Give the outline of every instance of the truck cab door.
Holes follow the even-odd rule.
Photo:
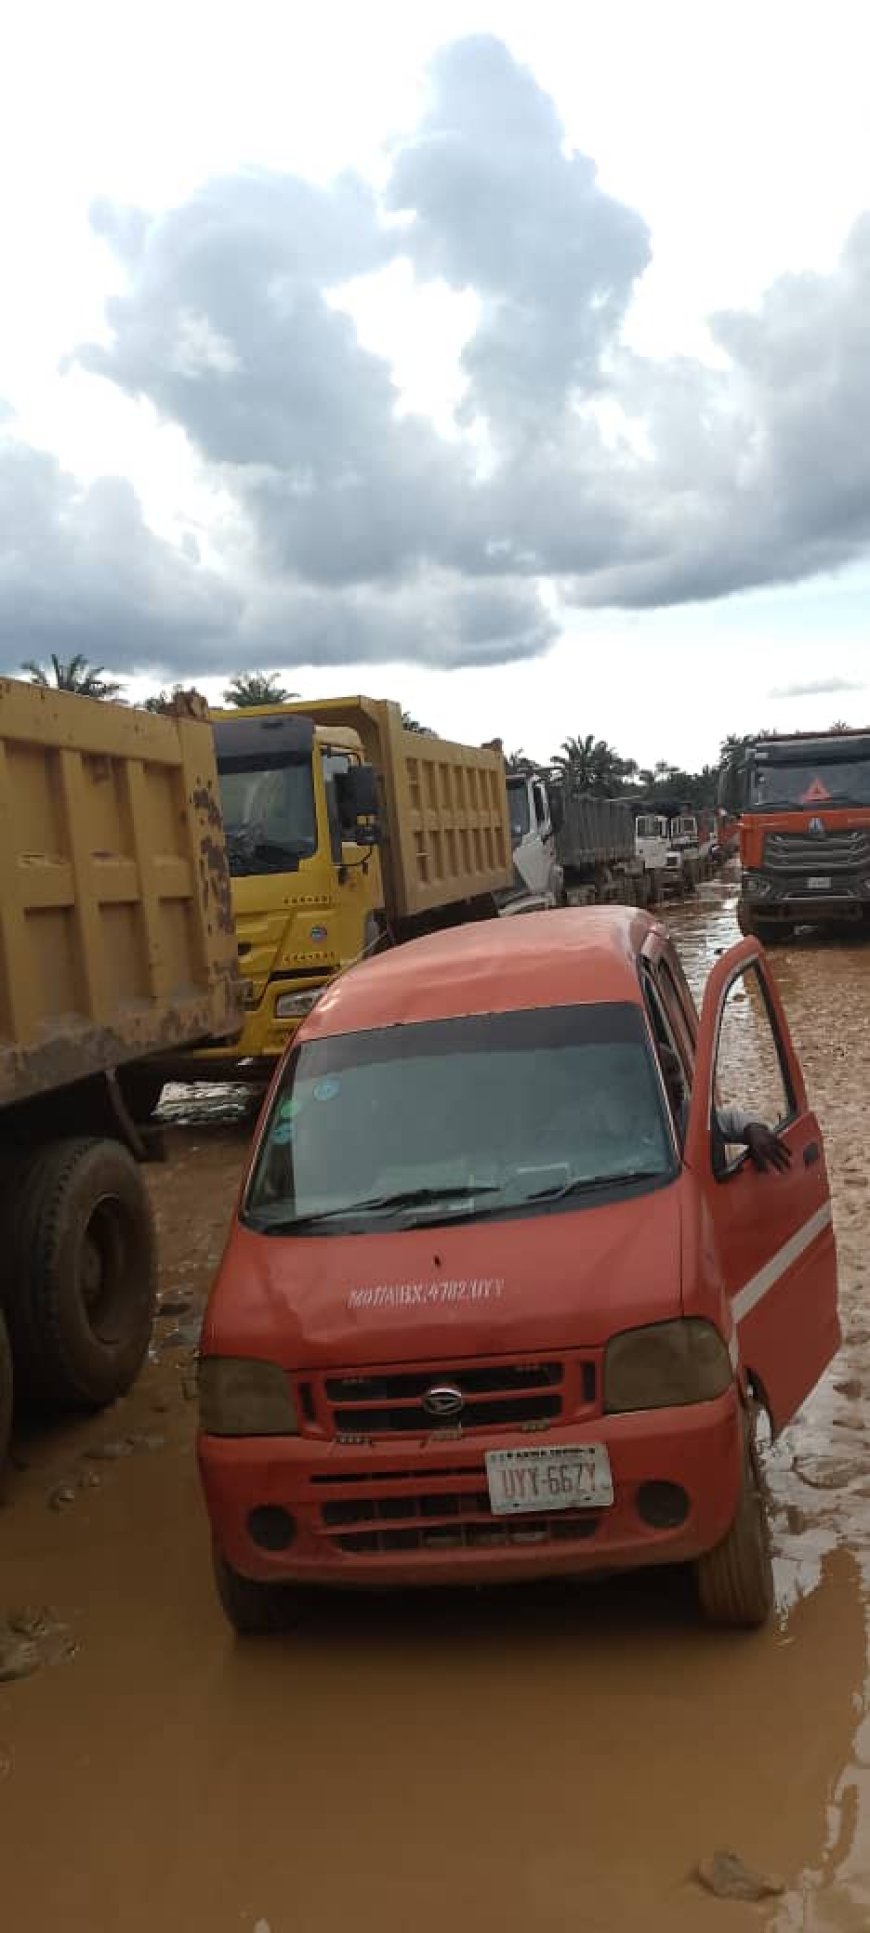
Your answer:
[[[702,1196],[702,1226],[731,1309],[742,1368],[759,1386],[777,1431],[794,1415],[839,1347],[836,1254],[828,1179],[819,1124],[809,1109],[803,1079],[771,970],[756,940],[746,939],[719,960],[708,980],[701,1011],[684,1160]],[[726,1143],[716,1117],[731,1105],[778,1132],[791,1157],[787,1171],[757,1171],[745,1148]]]

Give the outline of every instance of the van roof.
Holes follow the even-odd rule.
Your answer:
[[[303,1026],[306,1039],[476,1013],[618,1001],[640,1004],[641,996],[636,961],[646,939],[658,924],[649,914],[633,907],[606,906],[554,910],[476,922],[412,941],[359,965],[337,979],[322,997]]]

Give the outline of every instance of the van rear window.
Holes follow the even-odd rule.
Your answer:
[[[537,1212],[659,1185],[675,1172],[675,1156],[643,1014],[635,1005],[617,1003],[468,1016],[331,1037],[300,1045],[292,1054],[275,1097],[246,1196],[242,1219],[265,1232],[334,1232]]]

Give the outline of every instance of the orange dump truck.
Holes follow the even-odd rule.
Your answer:
[[[866,924],[870,918],[870,732],[839,731],[762,739],[743,746],[724,766],[720,783],[720,805],[739,816],[739,849],[742,871],[738,916],[742,931],[769,942],[790,937],[796,925]]]
[[[8,1438],[14,1373],[17,1393],[41,1402],[96,1406],[116,1398],[134,1379],[148,1344],[154,1305],[155,1239],[149,1201],[137,1165],[157,1148],[135,1125],[132,1102],[151,1053],[238,1031],[241,1020],[236,947],[211,728],[201,715],[164,717],[0,679],[0,1253],[0,1465]]]

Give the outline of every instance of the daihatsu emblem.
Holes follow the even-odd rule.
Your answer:
[[[431,1416],[444,1420],[458,1416],[464,1408],[465,1399],[463,1393],[457,1386],[445,1383],[432,1385],[422,1397],[422,1408]]]
[[[809,821],[808,830],[810,834],[816,837],[825,837],[825,828],[824,824],[820,818],[814,817]]]

